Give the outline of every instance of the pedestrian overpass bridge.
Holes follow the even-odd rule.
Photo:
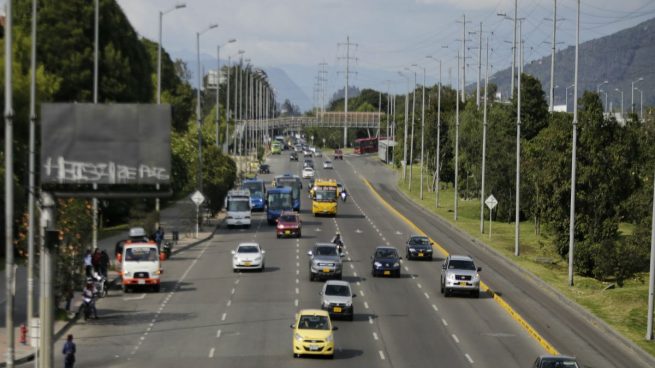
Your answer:
[[[242,120],[240,130],[245,128],[249,130],[271,130],[279,132],[286,130],[298,131],[305,127],[346,128],[378,128],[382,117],[385,114],[376,112],[347,112],[326,112],[324,113],[318,113],[312,116],[297,116],[283,117],[271,119]]]

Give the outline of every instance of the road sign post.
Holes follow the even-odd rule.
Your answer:
[[[490,195],[485,201],[485,203],[489,209],[490,210],[490,214],[489,233],[489,239],[491,239],[491,230],[492,216],[492,212],[498,203],[498,202],[493,195]]]
[[[195,238],[198,238],[199,234],[199,225],[200,221],[199,210],[200,205],[205,201],[205,197],[204,196],[201,192],[197,190],[191,195],[191,199],[194,203],[196,206],[196,227]]]

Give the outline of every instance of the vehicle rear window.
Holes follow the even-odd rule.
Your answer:
[[[425,237],[414,237],[410,239],[410,244],[417,245],[429,245],[429,239]]]
[[[316,247],[316,255],[331,256],[336,255],[337,251],[335,246],[318,246],[320,247]]]
[[[472,261],[464,260],[451,260],[448,267],[450,269],[469,270],[473,271],[476,270],[474,263]]]
[[[258,247],[254,246],[239,246],[237,253],[258,253]]]
[[[155,261],[158,259],[157,250],[156,248],[148,247],[128,247],[125,252],[125,261]]]
[[[283,215],[285,216],[280,216],[280,221],[283,222],[296,222],[296,216],[292,215]]]
[[[375,257],[378,258],[393,258],[397,257],[397,253],[395,249],[380,249],[376,251]]]

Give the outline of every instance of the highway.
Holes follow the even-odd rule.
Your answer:
[[[388,176],[379,190],[391,202],[403,203],[403,199],[389,189],[394,180],[370,159],[349,157],[334,163],[335,170],[322,170],[322,158],[315,158],[318,177],[336,179],[345,184],[351,196],[346,203],[339,202],[338,217],[312,217],[310,199],[302,197],[303,238],[297,239],[276,239],[273,227],[266,225],[265,213],[254,213],[251,229],[227,229],[222,225],[212,239],[178,254],[164,264],[162,293],[138,292],[124,294],[116,290],[98,304],[100,319],[80,322],[71,329],[77,344],[77,367],[313,367],[317,366],[348,367],[529,367],[537,356],[546,353],[543,347],[485,292],[477,300],[466,296],[443,297],[439,291],[440,255],[433,262],[403,260],[402,278],[371,278],[370,256],[377,245],[395,245],[404,256],[404,243],[413,232],[409,225],[388,211],[372,194],[360,177]],[[350,281],[357,296],[354,300],[355,321],[334,320],[336,353],[333,361],[293,357],[291,348],[293,315],[300,308],[319,308],[321,282],[309,282],[307,250],[317,241],[328,241],[340,230],[347,250],[344,266],[344,280]],[[549,300],[532,299],[529,293],[538,287],[523,281],[513,288],[506,285],[513,273],[487,255],[478,261],[476,250],[455,235],[439,230],[438,223],[416,223],[450,251],[473,255],[483,269],[481,275],[491,286],[502,285],[506,294],[525,292],[521,313],[563,353],[577,355],[585,365],[594,367],[643,366],[636,360],[630,364],[617,364],[618,359],[631,363],[629,354],[611,349],[601,337],[582,337],[575,323],[583,323],[570,316],[552,325],[558,329],[539,330],[543,324],[551,323],[552,313],[542,310]],[[266,252],[266,272],[232,273],[230,251],[243,241],[257,241]],[[261,176],[270,183],[274,175],[290,172],[299,175],[302,163],[288,161],[288,153],[268,158],[273,174]],[[55,346],[56,366],[63,366],[62,340]],[[418,208],[398,208],[409,217],[423,217]]]

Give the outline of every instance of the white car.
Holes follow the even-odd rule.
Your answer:
[[[313,178],[314,176],[314,169],[310,167],[305,167],[302,171],[302,178],[306,179],[309,178]]]
[[[315,157],[322,157],[322,151],[318,150],[320,149],[315,149],[314,154]]]
[[[333,169],[333,165],[332,161],[328,160],[325,160],[323,163],[323,169]]]
[[[231,252],[233,256],[232,263],[233,272],[237,272],[241,270],[257,270],[261,272],[265,270],[265,262],[264,257],[265,251],[261,249],[258,243],[240,243],[235,250]]]

